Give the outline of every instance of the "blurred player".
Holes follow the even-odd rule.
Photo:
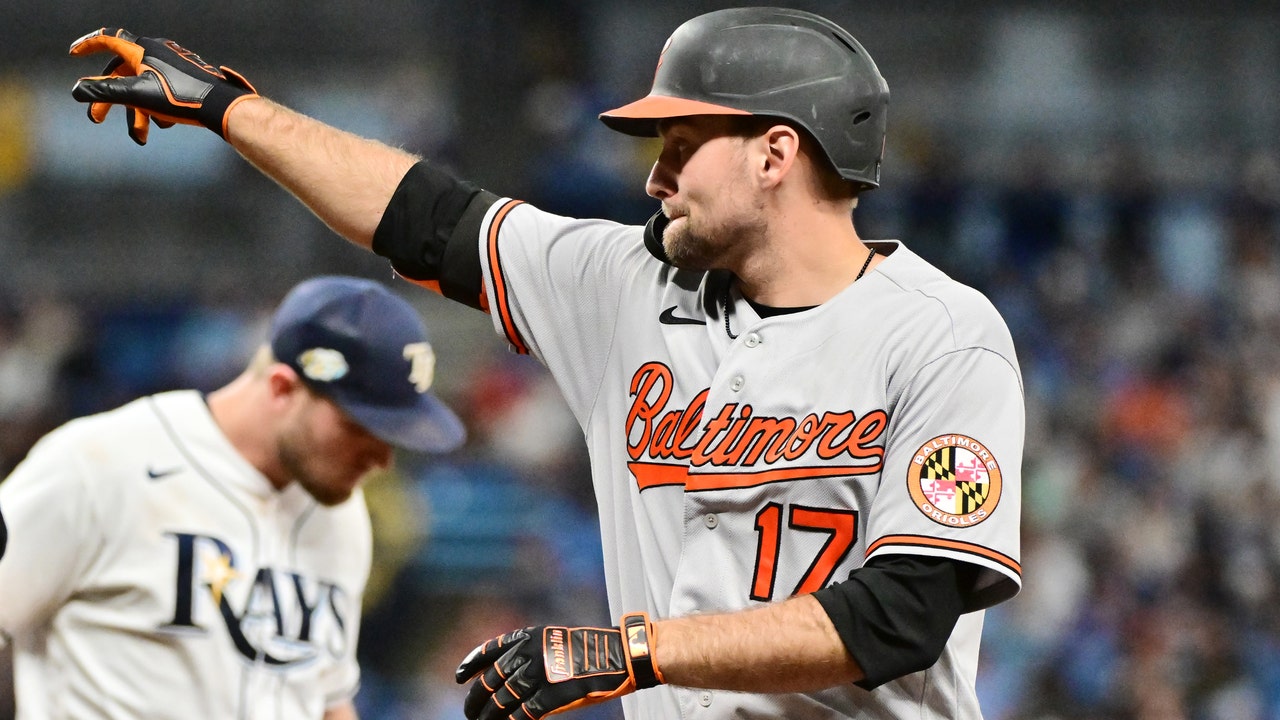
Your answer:
[[[586,434],[601,522],[609,596],[618,627],[541,626],[514,631],[477,647],[459,666],[457,679],[473,683],[463,709],[469,718],[533,718],[618,696],[632,720],[684,718],[980,718],[974,686],[983,609],[1011,597],[1019,588],[1020,469],[1024,424],[1021,378],[1009,332],[988,299],[943,274],[899,241],[862,241],[851,219],[860,193],[879,186],[889,88],[862,45],[844,29],[811,13],[775,8],[743,8],[702,14],[679,27],[663,46],[649,96],[601,116],[609,128],[662,140],[646,189],[662,208],[645,227],[560,217],[455,179],[428,160],[333,129],[260,97],[244,78],[169,42],[105,28],[73,43],[72,54],[108,51],[116,56],[102,75],[80,79],[73,92],[99,123],[113,105],[122,105],[134,141],[145,143],[151,120],[209,127],[346,238],[387,258],[401,276],[487,312],[515,350],[538,358],[552,373]]]
[[[370,570],[372,537],[360,482],[371,471],[390,465],[394,446],[429,452],[449,451],[464,438],[460,422],[430,391],[434,358],[421,320],[411,305],[372,280],[332,276],[305,280],[287,295],[273,317],[271,336],[238,378],[206,396],[190,389],[144,397],[112,411],[71,421],[40,440],[0,487],[14,539],[0,570],[0,641],[13,641],[17,716],[23,719],[78,718],[352,718],[359,677],[356,654],[363,591]]]

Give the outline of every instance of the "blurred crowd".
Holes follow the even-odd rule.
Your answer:
[[[1024,374],[1029,421],[1024,470],[1023,593],[988,614],[979,690],[989,718],[1169,719],[1240,720],[1280,717],[1280,523],[1280,475],[1272,461],[1280,459],[1280,172],[1275,154],[1247,152],[1223,158],[1237,173],[1229,186],[1154,183],[1137,160],[1118,162],[1076,187],[1053,181],[1046,164],[1031,158],[1020,181],[998,187],[960,187],[927,172],[893,212],[901,236],[989,295],[1010,324]]]

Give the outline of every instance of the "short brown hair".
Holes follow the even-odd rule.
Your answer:
[[[801,147],[814,161],[814,166],[817,170],[815,190],[825,199],[834,200],[847,199],[855,201],[860,191],[857,184],[842,177],[840,173],[816,139],[803,125],[783,117],[764,115],[727,115],[729,134],[736,137],[751,138],[761,136],[770,128],[779,124],[784,124],[796,131],[801,140]]]

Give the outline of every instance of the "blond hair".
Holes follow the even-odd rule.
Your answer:
[[[265,344],[260,346],[251,359],[246,369],[246,372],[256,377],[265,377],[269,368],[278,361],[274,355],[269,345]]]

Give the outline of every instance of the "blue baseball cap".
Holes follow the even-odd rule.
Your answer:
[[[299,283],[284,297],[273,318],[269,344],[276,359],[292,367],[310,388],[334,401],[343,411],[372,434],[393,446],[421,452],[445,452],[457,448],[465,438],[465,430],[458,416],[428,390],[434,379],[435,359],[422,318],[410,304],[377,282],[353,277],[321,276]]]

